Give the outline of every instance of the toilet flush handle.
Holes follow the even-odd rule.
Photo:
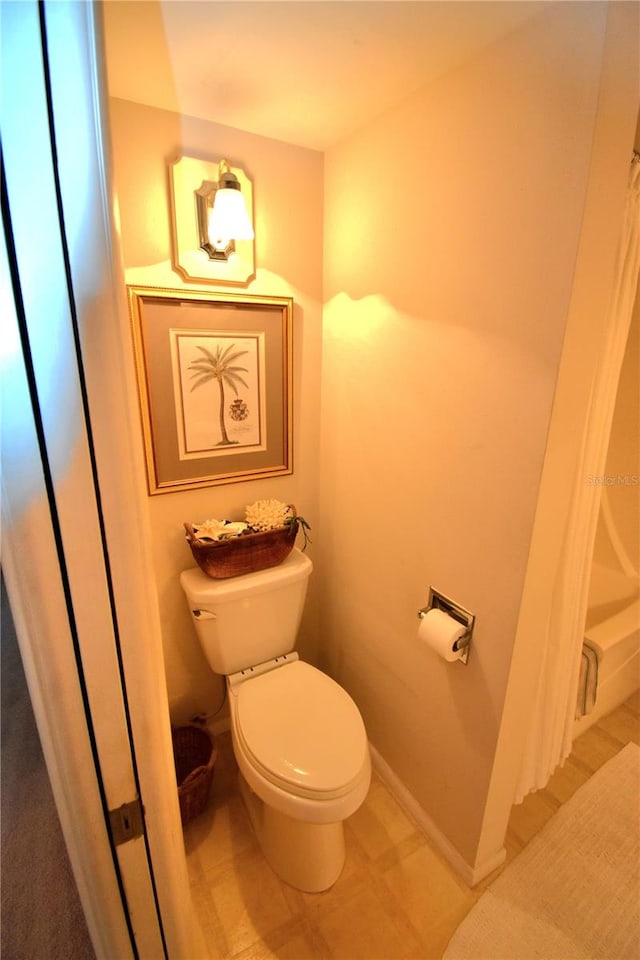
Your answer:
[[[216,619],[216,615],[212,612],[208,610],[204,609],[195,609],[191,611],[195,618],[201,620],[205,620]]]

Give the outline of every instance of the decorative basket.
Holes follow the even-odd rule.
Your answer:
[[[190,523],[184,522],[188,542],[194,558],[201,569],[206,575],[214,579],[228,578],[254,572],[278,565],[286,559],[294,545],[298,529],[298,521],[295,516],[287,526],[263,532],[244,534],[224,540],[210,542],[198,540]]]
[[[180,810],[182,824],[185,825],[201,813],[205,808],[210,790],[217,753],[215,742],[206,731],[196,726],[190,725],[172,728],[172,740]]]

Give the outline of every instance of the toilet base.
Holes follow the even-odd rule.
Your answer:
[[[343,822],[319,824],[296,820],[268,806],[256,795],[239,771],[238,777],[241,794],[250,817],[253,828],[265,858],[278,876],[294,888],[311,893],[324,891],[334,884],[342,871],[345,860]]]

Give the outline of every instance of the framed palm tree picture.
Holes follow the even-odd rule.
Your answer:
[[[149,494],[155,494],[292,473],[292,299],[279,297],[256,297],[244,294],[219,293],[132,286],[128,290],[146,459]]]

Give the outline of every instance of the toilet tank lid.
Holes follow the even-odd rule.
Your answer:
[[[275,586],[283,586],[309,576],[313,568],[311,560],[297,548],[294,547],[288,557],[279,565],[263,570],[230,578],[217,580],[209,577],[197,567],[183,571],[180,576],[181,585],[191,602],[201,602],[205,600],[218,603],[232,601],[250,589],[253,593],[271,589]]]

